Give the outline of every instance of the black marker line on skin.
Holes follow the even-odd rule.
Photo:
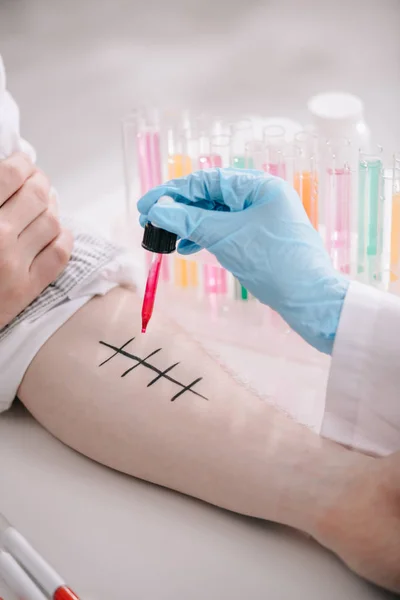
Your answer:
[[[137,362],[138,363],[123,373],[121,377],[125,376],[135,368],[141,365],[157,373],[157,377],[150,382],[147,386],[148,387],[163,378],[183,388],[183,389],[170,400],[173,401],[187,391],[207,401],[207,398],[193,389],[192,389],[195,384],[202,380],[202,377],[197,379],[189,385],[186,385],[166,374],[179,364],[179,362],[172,365],[163,371],[146,361],[152,356],[162,350],[161,348],[154,351],[149,355],[143,359],[124,350],[127,345],[136,338],[132,338],[127,342],[125,343],[119,348],[103,341],[98,342],[102,345],[114,351],[114,354],[99,365],[100,367],[119,354]]]
[[[192,389],[191,389],[194,385],[202,380],[202,378],[200,377],[187,386],[186,386],[181,390],[172,398],[171,397],[171,402],[175,401],[176,399],[187,391],[191,391],[192,393]]]
[[[170,371],[179,364],[181,363],[177,362],[163,371],[155,378],[149,383],[148,383],[147,387],[149,387],[155,383],[161,378],[168,372]]]
[[[122,377],[124,377],[139,366],[143,364],[145,365],[145,364],[148,359],[156,354],[161,351],[161,348],[159,348],[151,353],[143,359],[139,360],[136,364],[124,372],[121,376]]]
[[[122,345],[120,349],[116,350],[116,352],[108,358],[102,362],[99,366],[99,367],[104,365],[105,364],[117,355],[121,350],[127,346],[134,340],[135,340],[135,337],[133,337],[124,344]],[[100,343],[102,343],[101,341]]]

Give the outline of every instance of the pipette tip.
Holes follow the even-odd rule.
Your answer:
[[[149,320],[149,319],[144,316],[142,316],[142,324],[141,331],[142,333],[146,333],[147,328]]]

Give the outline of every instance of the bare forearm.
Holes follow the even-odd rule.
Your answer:
[[[155,315],[150,332],[143,337],[139,332],[139,301],[135,294],[119,289],[89,303],[47,342],[30,366],[19,391],[20,398],[42,424],[64,442],[88,456],[111,467],[205,500],[231,510],[296,526],[311,533],[317,514],[317,509],[330,499],[345,471],[353,469],[353,463],[364,459],[325,441],[279,412],[241,386],[198,346],[174,325],[159,314]],[[159,374],[173,366],[167,373]]]

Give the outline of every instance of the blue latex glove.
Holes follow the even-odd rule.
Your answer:
[[[142,226],[148,221],[179,236],[178,253],[186,255],[205,248],[215,256],[223,267],[232,272],[242,285],[263,303],[268,305],[280,314],[286,322],[308,342],[320,351],[331,354],[342,307],[348,287],[348,281],[334,270],[319,234],[312,227],[297,194],[289,184],[280,179],[255,170],[211,169],[193,173],[181,179],[176,179],[152,189],[138,203]],[[156,203],[161,196],[168,196],[176,201]]]

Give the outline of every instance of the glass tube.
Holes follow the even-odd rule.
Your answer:
[[[231,157],[231,166],[238,169],[254,168],[253,156],[249,153],[254,135],[252,122],[248,119],[244,119],[237,122],[232,126]],[[246,300],[250,299],[247,291],[239,282],[235,282],[235,296],[237,299]]]
[[[285,180],[296,189],[296,171],[299,149],[295,144],[287,144],[282,152],[282,159],[284,162],[284,166],[283,173],[285,176]]]
[[[263,168],[269,174],[286,179],[286,173],[284,157],[284,149],[286,145],[286,141],[285,136],[286,132],[284,127],[279,125],[268,125],[263,130],[263,138],[266,149],[266,159]]]
[[[223,165],[223,160],[221,155],[217,153],[212,151],[212,141],[210,137],[206,133],[202,133],[199,137],[199,151],[197,164],[197,168],[201,170],[212,168],[221,168]]]
[[[230,165],[235,168],[253,168],[252,157],[246,157],[246,144],[252,141],[254,136],[252,123],[250,119],[243,119],[231,125],[231,156]]]
[[[391,282],[398,280],[400,274],[399,269],[400,271],[400,153],[395,153],[393,159],[392,183],[391,198],[391,223],[390,246],[390,278]]]
[[[341,272],[349,274],[351,263],[351,230],[350,223],[352,174],[350,166],[351,154],[351,144],[347,139],[328,143],[328,154],[329,162],[325,176],[326,192],[325,190],[326,234],[325,240],[327,250],[331,257],[334,267]]]
[[[358,277],[366,283],[373,284],[380,283],[382,279],[383,220],[383,173],[382,148],[378,147],[376,154],[370,154],[360,153],[359,172],[358,231],[357,265]]]
[[[192,170],[192,163],[187,151],[187,145],[184,133],[173,127],[169,127],[167,133],[168,159],[167,158],[168,174],[167,176],[169,180],[182,177],[189,174]]]
[[[266,158],[265,153],[265,146],[263,142],[257,140],[253,140],[245,144],[244,168],[250,168],[258,170],[263,170],[263,166],[265,163]]]
[[[314,228],[318,230],[318,174],[317,157],[318,139],[316,135],[308,132],[301,132],[296,134],[294,143],[298,150],[295,154],[295,163],[294,186],[301,199],[306,212]]]
[[[198,266],[197,261],[191,259],[187,259],[180,256],[174,256],[173,268],[174,276],[174,283],[176,287],[185,288],[194,288],[198,287],[199,283],[198,270]]]
[[[224,135],[232,136],[232,129],[233,125],[223,117],[219,116],[214,116],[210,121],[210,128],[211,136],[226,136]]]
[[[168,180],[181,177],[189,174],[192,170],[192,163],[188,151],[188,137],[193,137],[192,132],[192,124],[187,111],[178,112],[170,111],[166,111],[162,114],[161,123],[162,148],[164,171],[164,179]]]
[[[215,135],[211,137],[211,144],[210,148],[212,156],[218,157],[216,160],[220,163],[223,168],[230,166],[231,137],[231,135],[223,134],[221,135]]]
[[[203,151],[200,155],[199,160],[201,169],[216,167],[228,167],[230,162],[231,135],[216,135],[211,137],[207,153]],[[206,296],[215,295],[225,295],[228,291],[228,275],[225,269],[217,265],[204,263],[203,266],[203,291]],[[200,148],[207,148],[204,143]]]
[[[161,184],[162,180],[161,161],[159,120],[157,111],[150,109],[137,109],[131,113],[123,120],[122,127],[125,182],[128,214],[131,214],[138,198],[154,186]]]
[[[227,294],[227,275],[226,271],[222,267],[214,265],[204,264],[204,290],[206,295],[215,294]]]

